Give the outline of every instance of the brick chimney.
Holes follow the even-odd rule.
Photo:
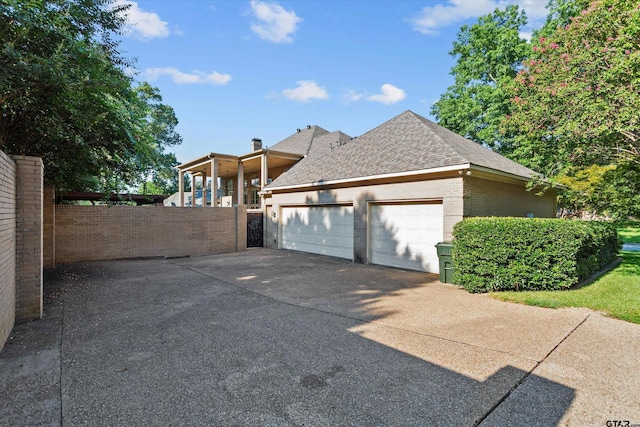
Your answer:
[[[252,151],[258,151],[262,149],[262,140],[258,138],[253,138],[251,142]]]

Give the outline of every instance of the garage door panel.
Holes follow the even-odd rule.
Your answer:
[[[442,204],[404,204],[372,205],[370,223],[371,263],[437,273],[440,269],[435,244],[443,240],[443,209]]]
[[[306,206],[304,207],[283,207],[282,212],[282,248],[352,259],[353,255],[353,206]]]

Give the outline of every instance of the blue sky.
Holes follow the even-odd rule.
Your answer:
[[[475,23],[478,17],[506,4],[517,3],[527,11],[530,28],[524,30],[523,36],[540,25],[546,15],[545,0],[420,0],[400,1],[370,0],[222,1],[188,0],[136,1],[116,0],[130,5],[126,35],[122,38],[121,51],[127,57],[135,59],[136,79],[148,81],[159,88],[166,104],[173,106],[180,123],[177,129],[185,141],[174,150],[181,163],[212,152],[238,154],[249,152],[251,138],[261,138],[265,146],[271,146],[307,125],[318,125],[330,131],[340,130],[355,137],[408,109],[427,117],[431,106],[453,81],[449,72],[455,61],[448,55],[460,26]]]

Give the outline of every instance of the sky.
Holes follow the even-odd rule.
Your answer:
[[[136,60],[132,71],[137,81],[147,81],[160,90],[164,103],[173,107],[179,122],[177,131],[183,138],[182,145],[170,148],[182,163],[213,152],[238,155],[250,152],[251,138],[261,138],[264,146],[271,146],[308,125],[317,125],[329,131],[339,130],[351,136],[358,136],[407,110],[430,118],[431,106],[454,80],[449,71],[456,61],[448,54],[462,24],[474,25],[480,16],[514,3],[525,9],[530,22],[521,35],[525,38],[546,19],[545,0],[294,0],[290,1],[248,0],[209,1],[205,0],[115,0],[130,5],[125,32],[119,48],[123,56]]]

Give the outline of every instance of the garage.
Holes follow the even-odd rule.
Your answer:
[[[435,245],[443,240],[443,203],[404,203],[402,204],[372,204],[370,208],[370,263],[434,273],[439,273],[439,264]]]
[[[338,257],[353,260],[353,206],[324,205],[326,206],[319,206],[282,207],[281,216],[282,225],[281,240],[282,248],[299,251]]]

